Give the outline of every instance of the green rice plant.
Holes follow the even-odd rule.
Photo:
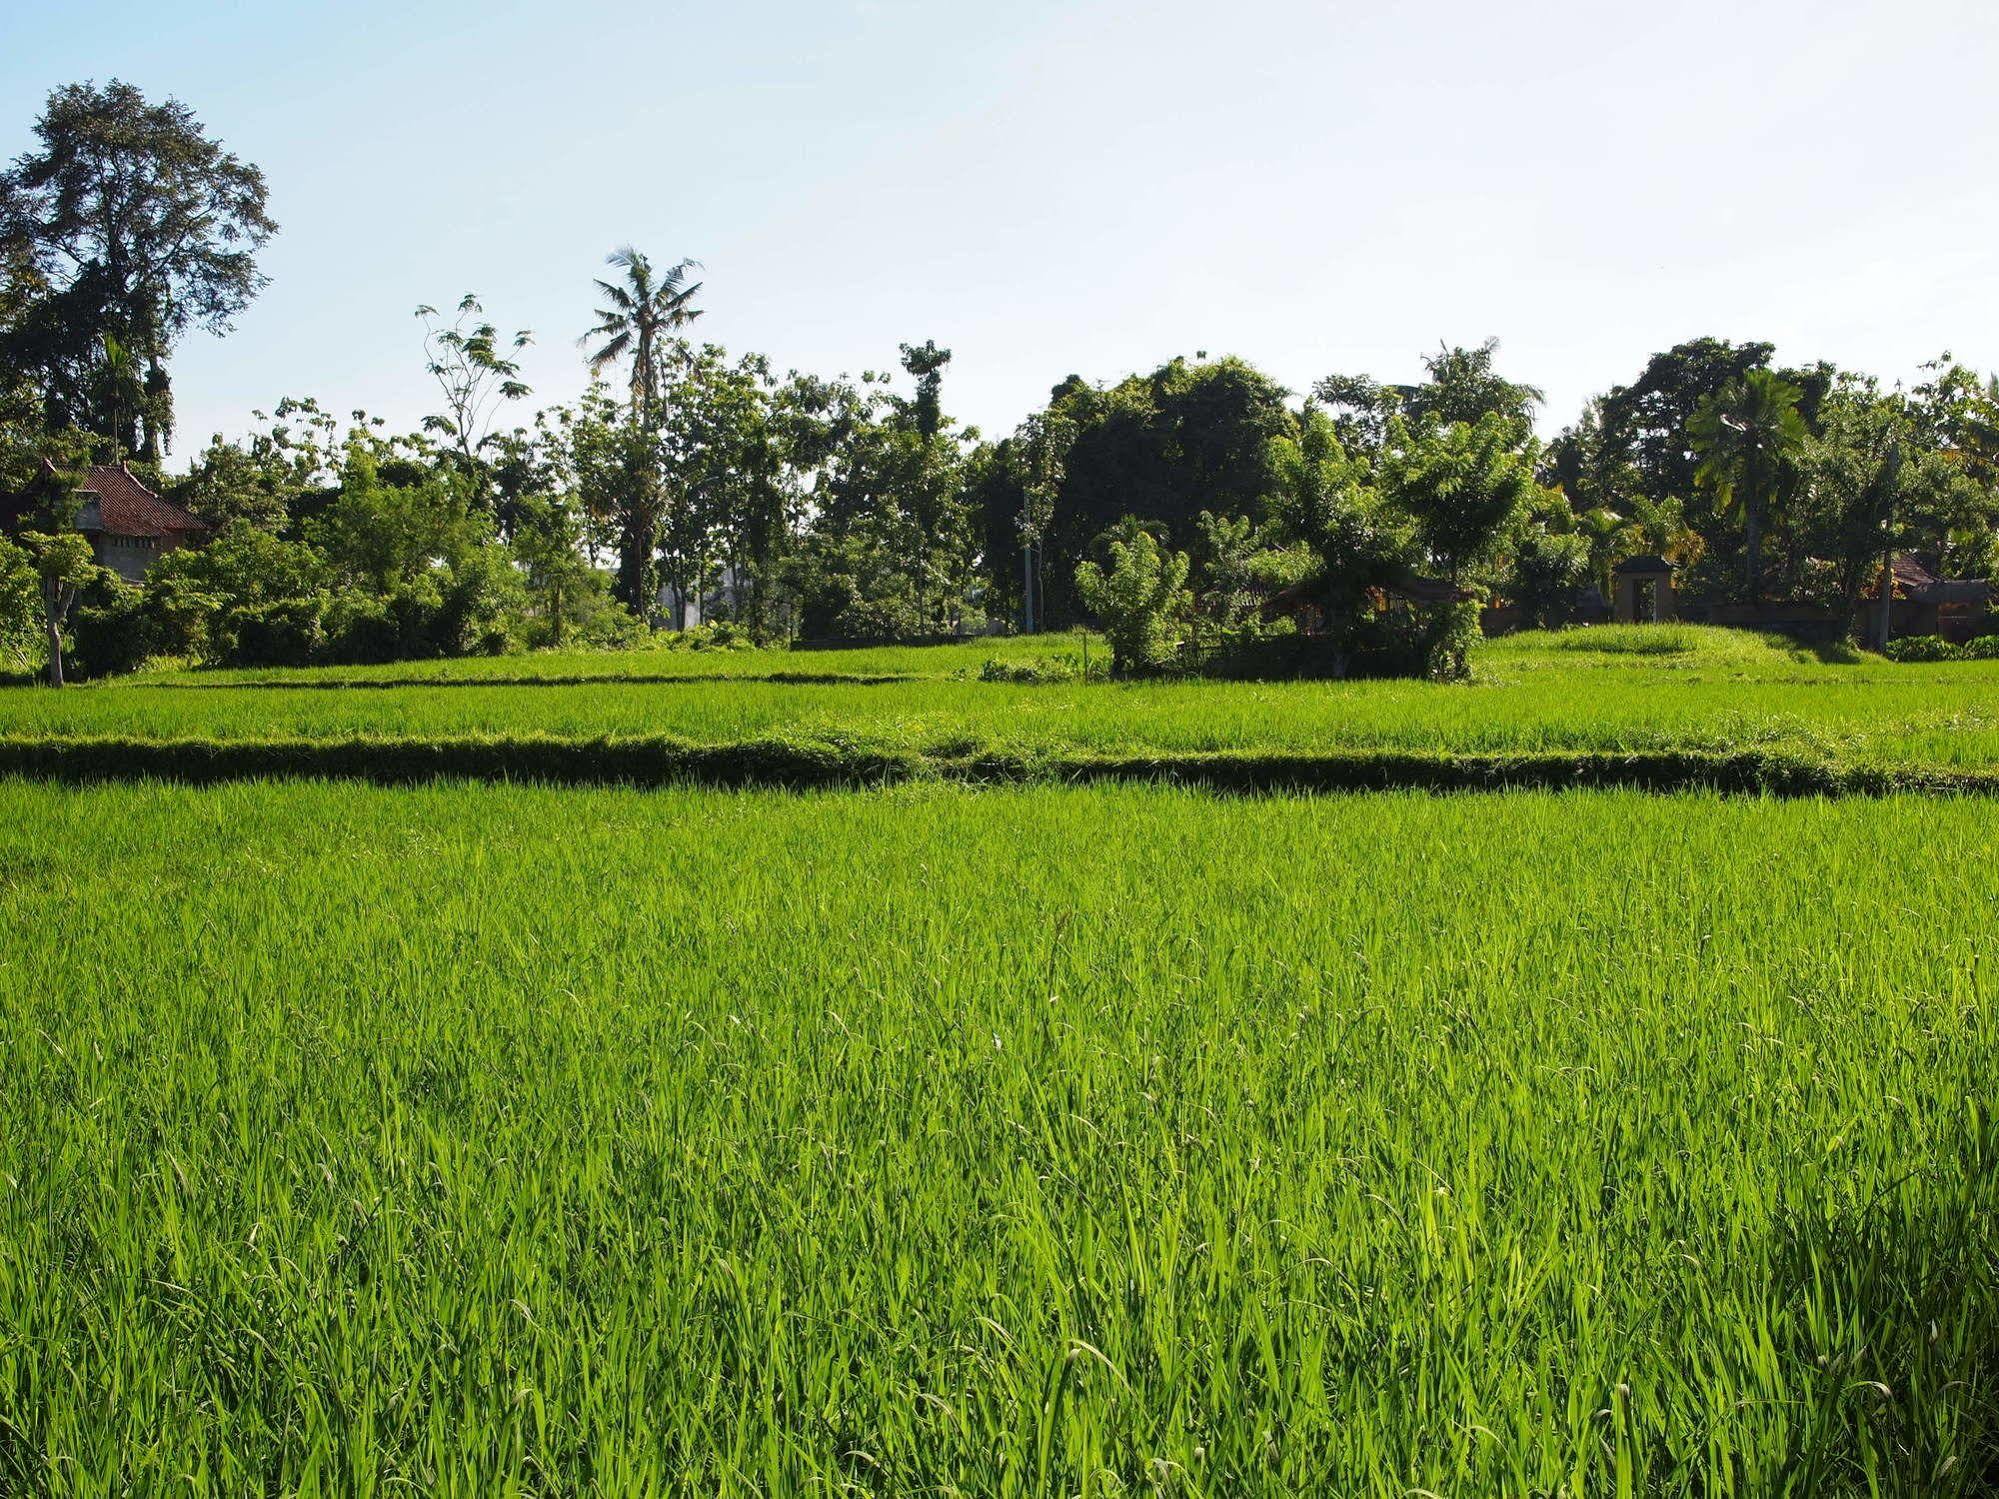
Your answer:
[[[1991,1091],[1999,1056],[1999,836],[1982,806],[1945,798],[1826,802],[1600,793],[1232,799],[1146,786],[789,794],[306,783],[79,789],[0,781],[0,1483],[6,1493],[619,1494],[1979,1494],[1999,1461],[1999,1195]]]
[[[669,737],[718,746],[780,739],[864,746],[875,752],[1005,756],[1390,753],[1517,754],[1778,752],[1866,766],[1976,770],[1999,766],[1999,662],[1826,664],[1762,636],[1685,627],[1692,648],[1668,655],[1574,650],[1560,643],[1604,630],[1487,641],[1474,659],[1478,681],[1472,686],[1413,682],[1016,682],[974,680],[984,660],[1046,660],[1054,636],[1035,643],[857,653],[661,652],[606,658],[547,657],[548,680],[522,678],[523,658],[448,663],[451,672],[426,682],[290,673],[248,686],[205,675],[152,678],[65,691],[0,689],[0,738],[110,736],[155,740],[560,738],[574,740]],[[591,677],[598,660],[750,664],[753,674]],[[494,665],[518,674],[498,681],[481,671]]]

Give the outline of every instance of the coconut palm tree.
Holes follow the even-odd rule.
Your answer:
[[[622,284],[599,279],[595,284],[607,304],[596,311],[600,322],[578,341],[587,348],[593,338],[601,340],[588,354],[589,367],[594,374],[629,357],[631,362],[630,396],[633,415],[649,430],[656,430],[660,403],[660,344],[664,336],[692,322],[702,314],[690,304],[703,283],[688,283],[685,276],[700,263],[685,258],[660,275],[646,256],[628,245],[613,253],[606,262],[624,273]]]
[[[1767,369],[1752,369],[1743,377],[1730,379],[1701,401],[1686,426],[1698,463],[1695,482],[1710,492],[1724,513],[1741,505],[1745,523],[1747,593],[1752,604],[1760,598],[1762,525],[1769,500],[1774,496],[1784,463],[1798,452],[1806,436],[1806,426],[1798,408],[1802,390]]]
[[[1621,515],[1609,507],[1597,507],[1578,516],[1576,524],[1577,533],[1583,536],[1588,547],[1591,574],[1606,605],[1612,600],[1614,566],[1630,553],[1637,534],[1636,528]]]
[[[619,497],[619,598],[643,618],[655,608],[653,557],[663,512],[658,452],[662,415],[662,342],[702,314],[690,304],[702,283],[688,283],[686,274],[699,263],[684,259],[660,275],[644,255],[628,245],[610,256],[607,263],[623,272],[622,281],[596,281],[605,304],[597,310],[598,323],[580,339],[593,374],[629,359],[630,426],[626,435],[623,492]]]

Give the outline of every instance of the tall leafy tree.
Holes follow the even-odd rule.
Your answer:
[[[1499,345],[1498,339],[1488,339],[1475,348],[1440,347],[1439,352],[1423,359],[1429,378],[1426,383],[1399,389],[1403,409],[1413,424],[1421,426],[1475,425],[1490,415],[1502,419],[1515,431],[1517,444],[1531,434],[1534,408],[1545,400],[1540,388],[1503,379],[1494,368]]]
[[[1176,358],[1147,374],[1135,375],[1108,387],[1095,387],[1073,376],[1053,391],[1047,414],[1065,425],[1059,492],[1035,538],[1036,615],[1041,628],[1064,627],[1079,617],[1074,570],[1099,535],[1128,515],[1159,526],[1174,547],[1194,545],[1202,511],[1262,519],[1275,487],[1270,444],[1297,431],[1284,387],[1239,358],[1194,362]]]
[[[902,366],[915,380],[915,394],[908,407],[912,421],[919,435],[926,440],[937,437],[943,421],[941,401],[942,373],[953,357],[949,349],[939,347],[934,340],[926,340],[923,345],[901,344],[900,349]]]
[[[47,646],[46,681],[57,689],[65,685],[63,630],[78,594],[99,573],[88,541],[75,531],[52,533],[23,532],[21,540],[30,555],[43,602],[43,621]]]
[[[193,327],[224,332],[266,283],[255,257],[277,228],[267,211],[264,174],[211,139],[187,106],[173,99],[153,104],[134,86],[114,79],[107,84],[77,83],[53,90],[35,130],[39,144],[0,174],[0,250],[32,271],[41,292],[8,334],[6,356],[39,372],[51,426],[80,425],[123,452],[158,462],[168,439],[172,412],[168,360],[179,339]],[[109,338],[125,353],[137,375],[116,383],[117,396],[107,403],[97,364]],[[134,383],[146,399],[126,400]]]
[[[1383,488],[1413,518],[1420,541],[1431,561],[1455,584],[1492,558],[1536,491],[1531,458],[1519,448],[1520,435],[1512,418],[1495,410],[1474,423],[1456,422],[1395,444],[1383,467]]]
[[[1410,518],[1384,500],[1365,455],[1350,455],[1340,440],[1341,416],[1309,403],[1301,418],[1297,435],[1272,442],[1272,465],[1277,480],[1270,513],[1284,532],[1313,551],[1320,561],[1314,587],[1328,623],[1336,633],[1352,628],[1368,610],[1368,591],[1393,583],[1408,573],[1417,555],[1417,538]]]
[[[1764,523],[1784,477],[1784,466],[1799,452],[1808,431],[1798,405],[1804,391],[1767,369],[1754,369],[1739,378],[1731,378],[1698,405],[1686,428],[1699,462],[1694,479],[1724,513],[1742,510],[1745,540],[1745,590],[1750,602],[1756,602],[1762,592],[1762,543]]]
[[[1684,342],[1652,356],[1635,381],[1613,388],[1594,404],[1598,430],[1588,444],[1588,456],[1599,466],[1629,465],[1631,483],[1623,493],[1587,496],[1589,503],[1611,503],[1638,494],[1654,500],[1692,497],[1699,460],[1689,440],[1688,423],[1700,405],[1728,382],[1769,366],[1775,346],[1766,342],[1735,343],[1705,336]],[[1557,462],[1574,429],[1552,444]]]
[[[625,446],[626,466],[618,486],[619,530],[619,598],[636,612],[646,616],[655,608],[655,552],[663,515],[663,481],[659,460],[668,339],[703,314],[692,304],[703,283],[687,280],[697,262],[684,259],[661,272],[638,250],[626,245],[612,254],[606,263],[622,273],[621,279],[595,282],[603,304],[597,310],[598,321],[581,339],[593,375],[619,364],[629,365],[629,416],[636,435]]]
[[[424,323],[425,368],[437,383],[445,403],[445,411],[425,418],[424,428],[445,440],[469,478],[481,481],[482,453],[490,436],[492,418],[500,403],[521,400],[531,393],[521,377],[517,356],[533,339],[528,330],[519,330],[505,339],[486,315],[475,293],[463,295],[448,323],[433,306],[420,306],[414,315]]]

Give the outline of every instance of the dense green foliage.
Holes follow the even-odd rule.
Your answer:
[[[1756,804],[1607,795],[1237,802],[1142,790],[812,797],[287,787],[78,793],[0,784],[0,1037],[0,1414],[7,1485],[70,1494],[200,1487],[308,1492],[958,1492],[1976,1493],[1995,1454],[1994,1143],[1983,1104],[1995,1058],[1988,910],[1999,893],[1989,820],[1954,802]],[[1887,921],[1880,864],[1883,821],[1932,855],[1898,867]]]
[[[1948,576],[1999,572],[1999,387],[1943,354],[1907,393],[1829,364],[1777,370],[1771,345],[1696,338],[1660,353],[1544,448],[1533,431],[1542,392],[1500,372],[1497,342],[1437,348],[1413,384],[1335,373],[1295,396],[1240,357],[1197,355],[1102,385],[1071,374],[1009,434],[992,441],[951,418],[944,388],[953,353],[932,339],[900,344],[901,379],[875,371],[825,378],[689,339],[703,287],[690,260],[658,264],[633,246],[612,255],[582,345],[596,384],[510,428],[499,417],[530,396],[511,336],[469,292],[449,315],[422,306],[422,357],[441,404],[401,437],[359,413],[346,432],[311,400],[286,400],[244,441],[215,440],[177,477],[162,468],[173,438],[168,355],[192,327],[221,332],[263,285],[255,257],[273,232],[262,174],[209,138],[187,106],[118,83],[57,88],[36,127],[39,145],[0,174],[0,503],[90,462],[124,462],[218,528],[215,560],[173,559],[138,597],[100,586],[65,636],[85,673],[105,676],[161,655],[222,666],[363,662],[638,642],[650,627],[725,624],[760,641],[921,641],[1016,622],[1027,632],[1091,622],[1113,637],[1122,671],[1204,670],[1230,676],[1465,675],[1473,601],[1540,627],[1602,617],[1617,561],[1656,552],[1679,566],[1678,596],[1709,608],[1768,600],[1813,611],[1823,632],[1885,641],[1894,621],[1864,618],[1887,552],[1916,550]],[[1142,629],[1123,591],[1098,586],[1139,531],[1187,563],[1188,607],[1147,606]],[[13,655],[28,626],[0,588],[0,640]]]
[[[35,130],[38,145],[0,172],[0,371],[0,389],[27,387],[34,426],[49,430],[75,429],[87,434],[101,458],[162,459],[174,427],[169,362],[174,345],[193,326],[223,330],[265,284],[254,257],[277,227],[266,212],[267,189],[262,173],[209,138],[188,107],[173,99],[153,105],[132,85],[114,79],[106,85],[72,84],[52,90]]]

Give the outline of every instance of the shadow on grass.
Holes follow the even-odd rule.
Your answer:
[[[391,690],[407,688],[505,688],[524,687],[685,686],[742,683],[799,686],[879,686],[925,680],[911,675],[779,672],[756,674],[656,674],[508,676],[405,676],[390,678],[253,678],[223,681],[177,679],[121,683],[122,690],[177,691],[268,690]]]

